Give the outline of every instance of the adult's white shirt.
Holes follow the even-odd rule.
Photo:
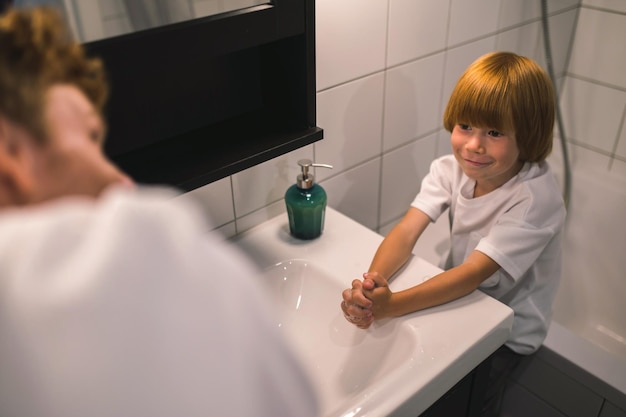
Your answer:
[[[256,271],[240,253],[206,233],[207,227],[198,211],[163,190],[110,190],[98,200],[67,198],[33,207],[0,211],[0,415],[4,417],[241,416],[316,416],[317,410],[316,396],[297,359],[278,332]]]

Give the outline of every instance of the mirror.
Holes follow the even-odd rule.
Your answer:
[[[42,4],[50,4],[63,10],[77,38],[83,42],[88,42],[189,20],[243,9],[259,5],[272,3],[270,0],[13,0],[13,5],[17,7],[25,7]]]
[[[104,150],[109,158],[140,184],[164,184],[189,191],[322,139],[323,131],[316,123],[315,44],[315,0],[167,0],[171,4],[215,6],[203,10],[219,14],[85,42],[86,53],[103,58],[112,88],[106,111],[108,131]],[[0,0],[0,10],[10,2],[18,6],[46,3],[61,6],[66,13],[81,14],[81,21],[85,21],[81,5],[88,3],[95,17],[80,27],[90,30],[107,15],[116,7],[126,13],[126,4],[157,4],[166,0]]]

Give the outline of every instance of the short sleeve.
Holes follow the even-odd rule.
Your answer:
[[[422,181],[420,191],[410,206],[417,208],[429,216],[432,221],[436,221],[439,217],[450,205],[453,197],[452,193],[455,176],[454,172],[455,170],[454,164],[456,164],[452,155],[449,155],[439,158],[432,162],[429,173]]]

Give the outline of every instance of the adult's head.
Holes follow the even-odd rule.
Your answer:
[[[106,128],[102,115],[108,89],[101,60],[87,57],[80,43],[74,41],[67,26],[58,12],[51,8],[41,7],[29,9],[11,9],[0,17],[0,122],[0,206],[33,204],[68,195],[98,196],[109,184],[130,181],[106,157],[102,151]]]

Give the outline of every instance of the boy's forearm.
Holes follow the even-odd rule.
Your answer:
[[[418,239],[431,220],[426,214],[415,208],[410,208],[404,217],[388,234],[379,247],[370,265],[369,272],[377,272],[388,280],[407,262]]]
[[[417,311],[447,303],[468,294],[477,288],[472,285],[468,285],[452,270],[448,270],[418,285],[405,290],[397,292],[392,295],[392,302],[390,306],[390,315],[397,317]]]
[[[407,243],[403,235],[394,229],[383,241],[379,247],[370,265],[368,272],[377,272],[386,279],[389,280],[395,273],[409,258],[413,246],[409,247],[410,242]]]
[[[388,315],[399,316],[452,301],[468,294],[477,289],[480,284],[499,269],[499,265],[482,253],[474,251],[463,264],[449,270],[445,271],[422,283],[406,290],[393,293]]]

